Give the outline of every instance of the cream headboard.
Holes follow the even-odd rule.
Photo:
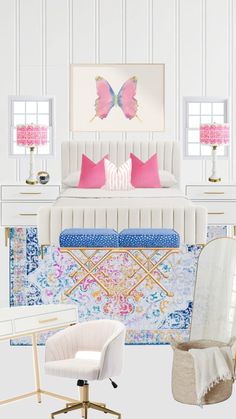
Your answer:
[[[70,141],[62,142],[62,182],[68,174],[76,171],[80,171],[82,154],[85,154],[95,162],[99,161],[104,155],[108,154],[110,160],[118,166],[128,159],[130,152],[133,152],[136,156],[145,161],[155,153],[158,155],[159,170],[168,170],[174,175],[178,183],[177,187],[180,186],[180,150],[179,142],[167,140],[168,141],[154,141],[156,140],[134,142],[126,141],[75,141]]]

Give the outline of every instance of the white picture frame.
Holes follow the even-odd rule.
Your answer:
[[[71,64],[70,81],[70,129],[72,132],[93,131],[164,131],[164,110],[165,68],[164,64],[101,64],[97,65],[83,64]],[[99,85],[99,96],[97,89]]]

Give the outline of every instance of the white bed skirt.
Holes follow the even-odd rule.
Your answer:
[[[59,236],[62,230],[66,228],[113,228],[118,231],[127,228],[174,228],[180,235],[181,243],[186,244],[205,244],[207,231],[207,213],[206,208],[192,205],[187,207],[175,208],[100,208],[60,207],[56,206],[52,207],[44,207],[40,209],[38,219],[39,239],[40,245],[59,245]]]

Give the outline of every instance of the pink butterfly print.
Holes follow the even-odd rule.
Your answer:
[[[98,76],[96,79],[97,94],[98,96],[95,102],[95,107],[96,113],[92,120],[97,117],[103,119],[107,117],[111,109],[115,106],[119,106],[122,110],[126,118],[131,119],[138,117],[137,114],[138,103],[135,97],[136,93],[137,78],[134,76],[127,80],[122,86],[119,91],[117,95],[114,92],[108,81],[102,77]]]

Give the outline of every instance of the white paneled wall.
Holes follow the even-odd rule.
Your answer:
[[[0,181],[24,181],[27,171],[27,165],[24,161],[8,157],[8,94],[35,95],[51,95],[55,96],[56,118],[56,157],[37,161],[38,168],[48,169],[54,181],[60,181],[60,142],[66,140],[94,138],[98,140],[112,137],[124,141],[128,138],[136,139],[145,138],[175,139],[182,142],[183,96],[230,96],[230,112],[233,117],[236,106],[236,46],[236,5],[234,0],[0,0],[0,52],[1,56],[0,79],[0,113],[1,117],[0,132],[1,145],[0,162]],[[81,133],[73,136],[69,131],[69,67],[70,63],[165,63],[165,131],[161,133]],[[183,163],[184,182],[201,181],[206,180],[210,165],[209,161],[190,160],[186,159]],[[232,119],[233,142],[228,160],[219,161],[222,176],[225,181],[236,181],[236,167],[233,163],[236,157],[236,128]]]

